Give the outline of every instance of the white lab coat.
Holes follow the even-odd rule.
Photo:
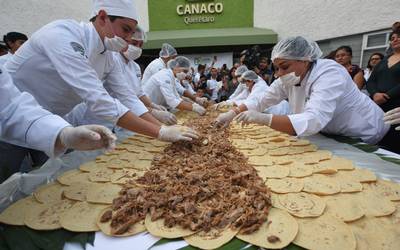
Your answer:
[[[178,93],[176,86],[175,78],[172,69],[163,69],[151,77],[145,84],[143,89],[147,96],[151,99],[153,103],[174,109],[182,102],[182,99]]]
[[[48,111],[41,108],[34,98],[27,92],[21,92],[15,87],[9,74],[0,65],[0,139],[6,142],[24,147],[30,148],[45,152],[50,157],[56,156],[54,151],[56,139],[63,128],[71,125],[60,117],[52,114]]]
[[[159,71],[167,68],[167,66],[161,58],[156,58],[158,59],[153,60],[146,68],[143,74],[142,83],[143,85],[155,74]]]
[[[83,102],[87,105],[89,112],[94,114],[99,119],[115,124],[129,109],[118,100],[110,96],[99,77],[112,65],[106,65],[102,62],[106,60],[103,54],[111,55],[104,51],[104,45],[92,23],[78,23],[72,20],[58,20],[43,27],[34,34],[14,55],[5,65],[6,69],[10,72],[16,86],[22,91],[26,91],[32,94],[40,105],[51,112],[63,116],[67,114],[78,104]]]
[[[2,56],[0,56],[0,66],[6,65],[5,64],[12,56],[12,55],[9,51],[8,53]]]
[[[292,114],[288,116],[298,136],[306,136],[315,134],[321,131],[326,133],[360,138],[367,143],[374,144],[380,141],[388,131],[390,126],[383,123],[383,111],[368,97],[360,92],[352,80],[346,69],[332,60],[320,59],[315,62],[311,70],[299,86],[285,87],[278,78],[270,87],[271,87],[264,96],[261,101],[260,108],[266,108],[278,103],[284,99],[289,99]]]

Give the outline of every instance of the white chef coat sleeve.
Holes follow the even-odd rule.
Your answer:
[[[117,99],[124,105],[133,113],[137,116],[140,116],[149,111],[141,101],[140,101],[132,87],[130,81],[126,75],[126,69],[124,73],[121,64],[114,60],[112,68],[110,72],[106,76],[104,84],[105,87],[113,97]]]
[[[180,84],[179,80],[176,79],[175,82],[176,89],[179,95],[182,96],[185,94],[183,93],[187,90]]]
[[[81,97],[88,107],[89,112],[93,113],[100,119],[109,121],[115,124],[129,109],[123,105],[120,101],[110,96],[103,86],[95,71],[91,66],[85,52],[84,47],[78,37],[74,37],[72,33],[67,33],[62,29],[57,29],[44,34],[41,38],[38,44],[51,61],[62,79],[67,82],[74,92]]]
[[[166,77],[163,77],[159,79],[163,81],[160,84],[160,90],[165,99],[166,102],[168,106],[172,108],[176,108],[182,101],[182,99],[175,93],[176,91],[173,84],[176,84],[175,81],[172,83],[170,78],[166,79]]]
[[[52,114],[48,111],[42,108],[30,94],[26,92],[20,92],[12,82],[11,76],[0,68],[0,97],[0,139],[9,143],[45,152],[50,157],[54,157],[56,156],[54,151],[57,138],[62,129],[71,125],[60,117]]]
[[[268,87],[265,82],[259,82],[254,85],[254,86],[248,97],[246,98],[242,104],[243,104],[246,106],[248,110],[255,110],[259,112],[262,112],[266,109],[262,109],[260,104],[263,97],[268,88]],[[264,87],[263,85],[264,83]]]
[[[297,135],[300,136],[306,136],[315,134],[321,131],[331,120],[334,114],[337,105],[340,105],[339,100],[345,89],[345,78],[341,72],[333,67],[328,67],[321,73],[319,78],[314,82],[312,91],[308,101],[307,101],[303,112],[299,114],[294,114],[288,116]]]
[[[251,106],[247,108],[250,110],[252,110],[256,107],[257,107],[257,111],[261,112],[270,107],[279,103],[283,100],[287,99],[287,94],[284,89],[279,79],[277,79],[271,84],[266,92],[264,92],[262,96],[257,98],[258,101],[256,106]]]

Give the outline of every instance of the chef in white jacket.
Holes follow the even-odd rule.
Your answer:
[[[146,68],[143,74],[142,83],[143,85],[155,74],[159,71],[167,68],[167,63],[171,60],[177,57],[177,52],[175,48],[171,45],[167,43],[163,43],[161,49],[159,53],[159,58],[154,59]]]
[[[31,93],[43,107],[56,114],[63,116],[69,113],[75,105],[83,102],[87,105],[89,112],[93,113],[96,117],[110,122],[126,129],[166,141],[189,140],[198,136],[190,129],[185,127],[161,126],[152,123],[138,117],[117,99],[112,97],[103,86],[101,79],[104,74],[100,72],[107,73],[108,65],[111,61],[101,55],[112,51],[119,52],[126,49],[137,25],[137,14],[132,0],[94,0],[94,13],[97,14],[90,23],[78,23],[72,20],[59,20],[46,25],[38,31],[20,48],[12,59],[6,63],[6,68],[11,74],[17,87],[21,90]],[[104,61],[106,63],[99,63],[97,59]]]
[[[104,148],[112,149],[115,145],[115,137],[110,130],[102,126],[96,125],[92,125],[82,126],[74,128],[67,122],[60,117],[52,114],[48,111],[42,108],[30,94],[26,92],[20,92],[13,83],[10,75],[0,65],[0,140],[17,145],[26,153],[29,153],[29,149],[33,149],[45,152],[50,157],[56,157],[64,153],[66,149],[89,150]],[[18,171],[25,154],[12,155],[11,150],[0,151],[0,183],[14,173]],[[3,148],[3,143],[0,148]]]
[[[261,113],[255,110],[239,110],[240,114],[236,118],[239,122],[263,124],[291,135],[304,136],[312,135],[321,131],[326,133],[360,138],[367,143],[374,144],[379,142],[386,134],[390,127],[383,122],[383,111],[369,98],[359,91],[346,70],[333,60],[319,59],[322,53],[317,44],[299,36],[281,40],[274,48],[272,52],[272,59],[276,68],[276,73],[279,78],[270,87],[259,104],[263,109],[276,104],[288,98],[292,114],[288,115],[275,115]]]
[[[10,32],[5,35],[4,34],[3,40],[9,50],[10,51],[6,54],[2,56],[0,56],[0,66],[4,65],[15,53],[22,44],[28,40],[28,37],[24,34],[17,32]]]
[[[190,62],[187,58],[182,56],[179,56],[172,60],[168,64],[169,69],[163,69],[151,77],[145,84],[143,89],[153,102],[157,104],[171,109],[175,109],[193,111],[201,115],[205,114],[206,110],[198,104],[185,101],[181,98],[177,90],[176,79],[181,81],[186,78],[190,68]]]

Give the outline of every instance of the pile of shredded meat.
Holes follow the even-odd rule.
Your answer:
[[[167,147],[162,154],[156,157],[153,161],[151,169],[140,178],[125,185],[118,198],[113,201],[112,210],[105,212],[101,219],[103,223],[111,220],[112,233],[117,235],[126,232],[130,226],[143,220],[149,212],[152,220],[163,219],[166,227],[180,226],[186,229],[208,232],[212,229],[222,230],[228,227],[239,229],[242,234],[249,234],[257,230],[267,219],[268,211],[271,206],[270,193],[263,181],[257,174],[255,169],[247,163],[247,158],[233,147],[228,139],[229,135],[228,129],[214,129],[211,124],[212,117],[199,117],[190,121],[187,125],[195,129],[201,135],[199,139],[191,142],[177,142]]]

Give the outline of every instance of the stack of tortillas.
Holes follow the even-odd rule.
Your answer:
[[[163,220],[151,221],[149,217],[133,226],[123,235],[112,235],[110,222],[102,223],[99,218],[110,206],[124,184],[135,185],[135,179],[143,175],[151,166],[151,161],[155,154],[163,150],[168,144],[142,136],[130,137],[118,146],[116,151],[97,157],[94,161],[83,164],[78,169],[66,172],[58,177],[56,182],[38,188],[32,195],[13,204],[0,214],[0,222],[12,225],[25,225],[36,230],[50,230],[61,228],[77,232],[101,231],[109,236],[126,237],[148,230],[154,236],[166,238],[176,238],[183,237],[190,245],[204,249],[212,249],[220,247],[236,237],[251,244],[270,249],[281,249],[292,243],[308,249],[398,249],[400,245],[400,185],[392,182],[377,179],[374,173],[368,170],[356,168],[351,161],[333,155],[329,151],[319,150],[307,140],[297,139],[263,126],[250,125],[243,128],[233,124],[231,128],[231,140],[233,145],[249,158],[249,163],[253,165],[272,192],[272,206],[267,220],[258,231],[248,235],[241,234],[228,228],[222,232],[196,232],[178,227],[168,228],[164,226]],[[195,116],[191,113],[178,113],[179,124]]]

